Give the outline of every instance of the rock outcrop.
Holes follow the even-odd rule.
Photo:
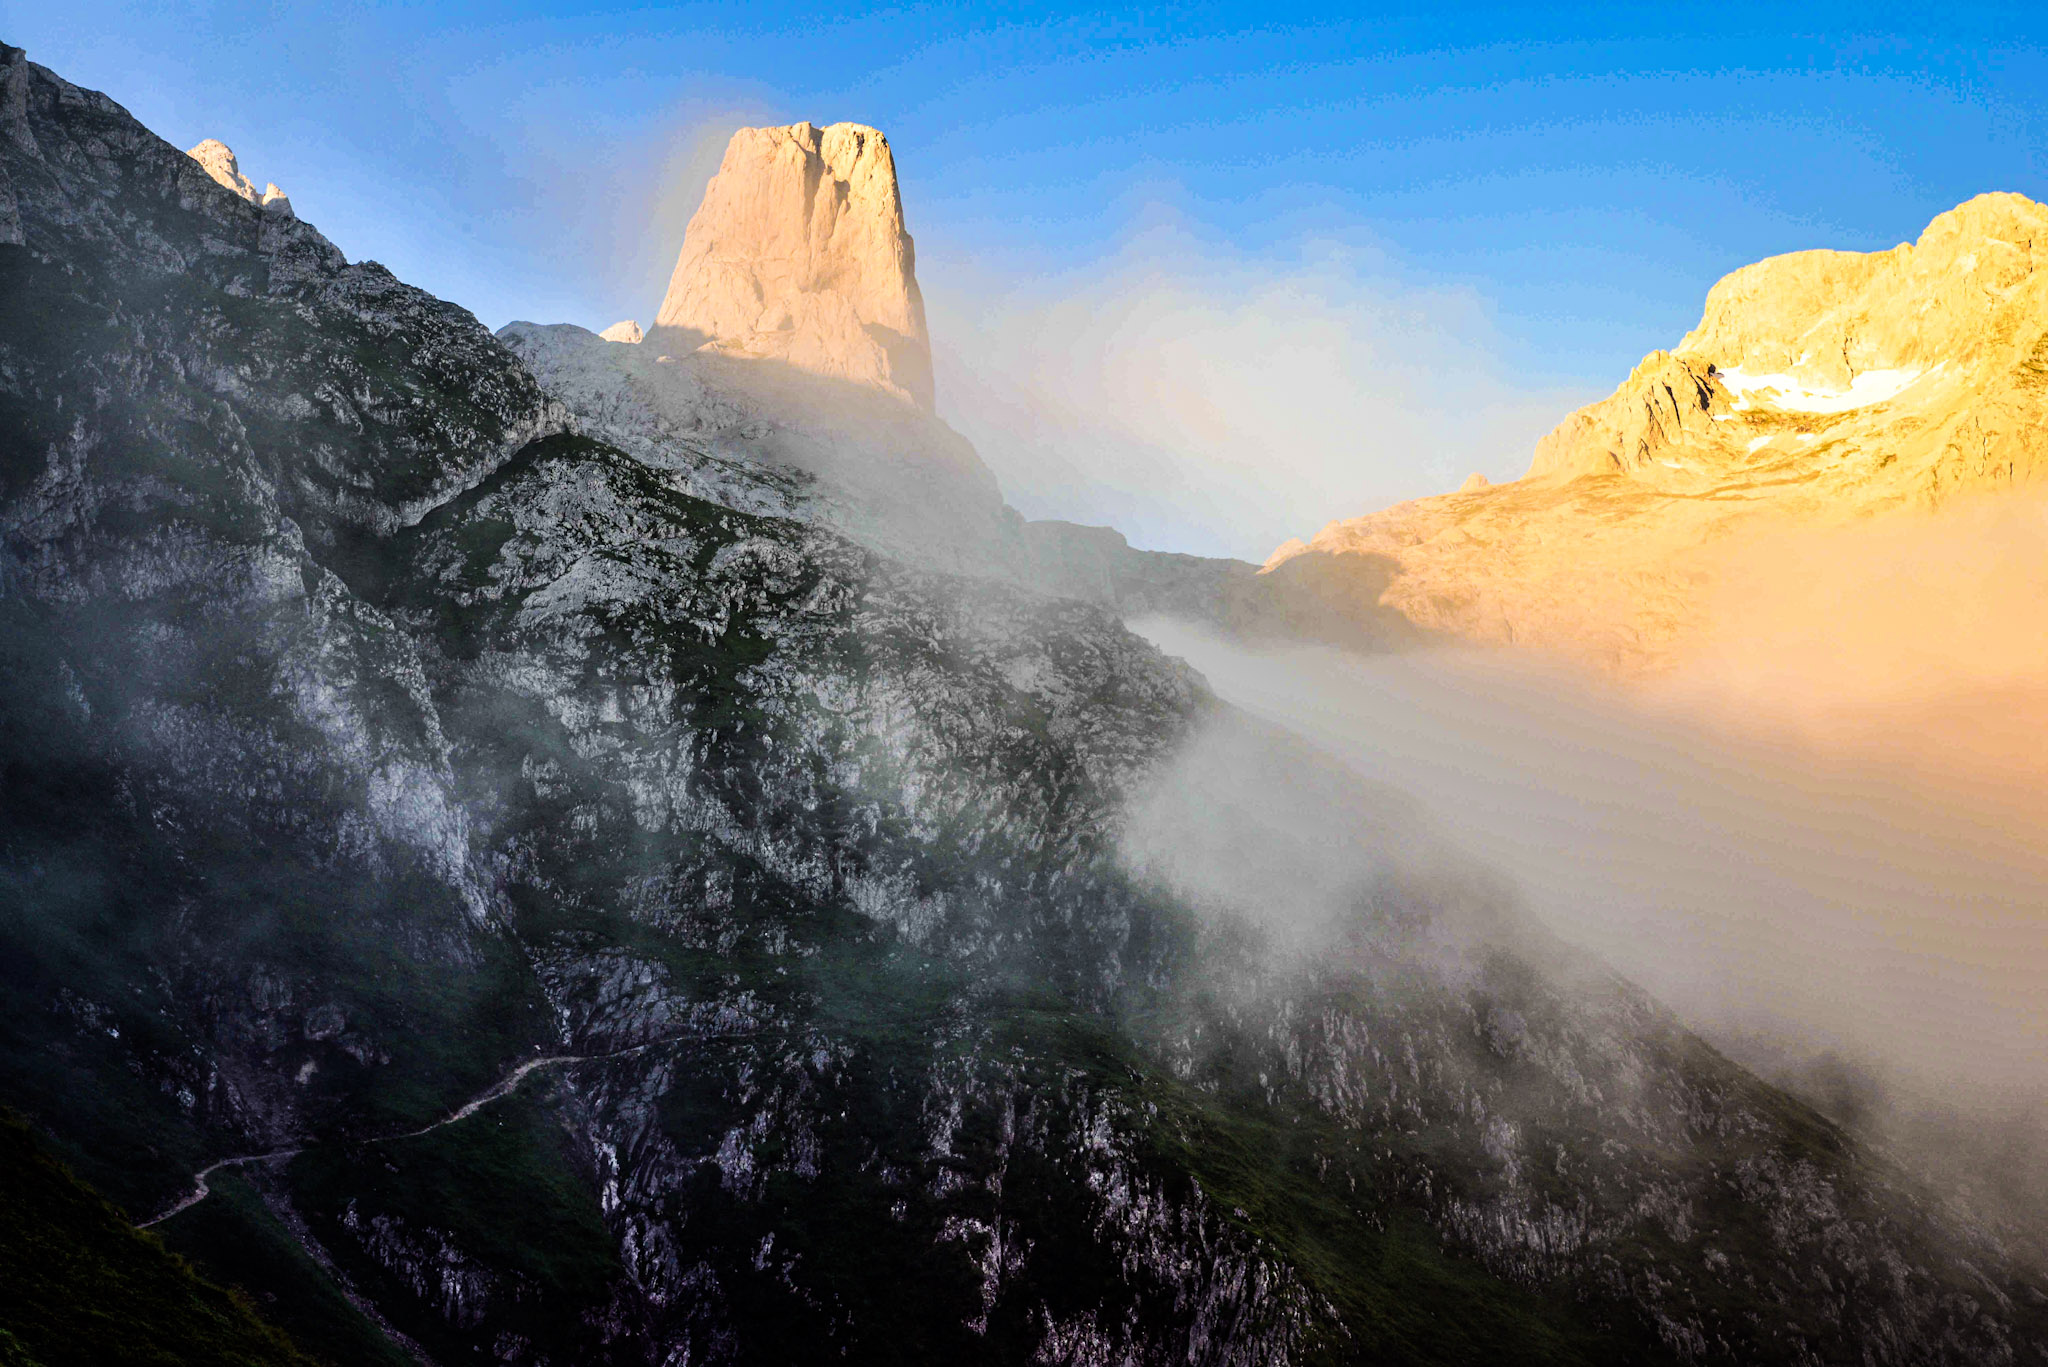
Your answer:
[[[254,185],[240,170],[234,152],[218,139],[207,139],[189,150],[188,154],[201,165],[216,182],[266,211],[288,217],[295,216],[288,197],[275,183],[268,183],[260,193]]]
[[[655,326],[664,350],[678,353],[701,344],[738,356],[779,361],[805,372],[882,388],[929,409],[933,399],[932,368],[923,301],[914,275],[914,247],[904,221],[893,156],[885,137],[875,129],[846,122],[823,128],[806,123],[784,127],[744,128],[735,133],[689,229]]]
[[[1710,548],[1767,521],[1778,528],[1829,526],[1902,509],[1932,509],[1963,495],[2015,488],[2048,479],[2048,208],[2016,194],[1986,194],[1936,218],[1916,242],[1877,253],[1809,251],[1769,259],[1733,272],[1710,290],[1700,324],[1669,351],[1653,351],[1612,395],[1573,414],[1541,441],[1523,481],[1428,499],[1339,523],[1275,552],[1268,569],[1309,556],[1362,557],[1387,583],[1377,603],[1428,631],[1466,640],[1538,644],[1632,673],[1671,665],[1700,629],[1702,605],[1717,572]]]
[[[1235,634],[1385,642],[1387,622],[1354,612],[1347,585],[1333,606],[1320,576],[1259,577],[1252,563],[1137,550],[1111,529],[1025,521],[1004,503],[996,480],[971,445],[933,413],[926,325],[889,145],[881,133],[856,124],[798,125],[736,132],[689,230],[667,297],[643,348],[605,347],[596,342],[641,340],[630,321],[594,335],[575,326],[514,323],[499,333],[591,432],[643,455],[660,449],[666,462],[686,450],[691,484],[766,512],[792,510],[895,558],[945,572],[1006,579],[1133,616],[1165,612],[1201,620]],[[777,472],[770,503],[754,503],[764,487],[731,478],[736,465]]]

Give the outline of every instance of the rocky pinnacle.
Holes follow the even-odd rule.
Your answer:
[[[677,339],[748,357],[777,360],[800,370],[890,391],[929,409],[933,401],[932,365],[923,302],[914,274],[914,246],[904,222],[893,157],[885,136],[869,127],[843,122],[822,129],[807,123],[786,126],[736,131],[693,219],[656,322],[665,349],[680,351]]]
[[[294,213],[288,197],[275,183],[270,183],[261,191],[240,171],[236,156],[228,146],[216,139],[207,139],[189,150],[188,154],[201,165],[216,182],[236,193],[247,201],[268,211],[291,217]]]

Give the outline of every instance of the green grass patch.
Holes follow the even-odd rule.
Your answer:
[[[263,1315],[326,1361],[348,1367],[416,1367],[415,1361],[357,1309],[269,1209],[248,1181],[223,1171],[209,1179],[210,1197],[156,1227],[167,1247],[190,1260],[207,1279],[242,1290],[258,1307]]]
[[[536,1076],[519,1092],[494,1102],[469,1118],[412,1140],[307,1150],[291,1163],[287,1178],[316,1235],[364,1292],[442,1362],[495,1361],[490,1344],[502,1333],[518,1334],[542,1351],[569,1361],[592,1349],[582,1314],[603,1304],[622,1272],[614,1244],[600,1217],[596,1189],[575,1152],[573,1139],[540,1094],[549,1082]],[[474,1306],[487,1307],[486,1328],[472,1335],[473,1306],[453,1306],[427,1296],[365,1247],[365,1233],[381,1221],[385,1249],[430,1259],[433,1298],[440,1292],[440,1252],[450,1247],[487,1278]]]
[[[0,1119],[0,1320],[2,1361],[73,1367],[315,1367],[282,1331],[260,1319],[246,1298],[204,1280],[157,1239],[132,1228],[119,1212],[75,1178],[36,1143],[25,1123],[8,1116]]]

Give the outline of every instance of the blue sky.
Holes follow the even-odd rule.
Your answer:
[[[1353,10],[1231,5],[1077,14],[1023,5],[858,9],[768,5],[173,5],[7,0],[0,34],[74,81],[105,90],[180,146],[220,136],[257,181],[274,180],[353,258],[373,258],[496,324],[518,317],[591,324],[650,314],[722,131],[740,122],[853,119],[883,127],[895,145],[922,275],[963,351],[995,310],[1012,317],[1038,281],[1065,292],[1126,288],[1163,232],[1192,280],[1228,276],[1265,301],[1332,289],[1355,314],[1455,305],[1461,357],[1536,404],[1604,392],[1650,347],[1671,344],[1696,318],[1704,290],[1725,271],[1770,253],[1818,245],[1873,250],[1913,237],[1932,215],[1988,188],[2048,197],[2048,6],[1430,6]],[[1466,465],[1508,475],[1527,457],[1521,431],[1502,428],[1427,458],[1380,450],[1360,458],[1357,503],[1425,493]],[[1214,520],[1135,512],[1136,539],[1247,550],[1267,529],[1218,536]],[[1110,516],[1114,499],[1065,509],[1056,480],[1020,499],[1030,511]],[[1008,484],[1030,485],[1027,455],[990,454]],[[1459,405],[1458,385],[1423,404]],[[973,413],[955,419],[987,447]]]

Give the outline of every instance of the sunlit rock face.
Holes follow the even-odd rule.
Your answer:
[[[1934,219],[1918,241],[1875,254],[1817,250],[1770,258],[1729,274],[1709,291],[1701,323],[1671,352],[1653,352],[1611,397],[1576,413],[1539,444],[1530,476],[1563,477],[1620,472],[1657,485],[1675,485],[1775,461],[1784,437],[1853,441],[1892,456],[1885,479],[1935,490],[2040,473],[2044,447],[2031,421],[1994,422],[1968,460],[1955,438],[1958,422],[1980,419],[1985,409],[2037,411],[2044,329],[2048,318],[2048,209],[2018,194],[1986,194]]]
[[[293,210],[288,197],[275,183],[270,183],[260,192],[240,170],[234,152],[218,139],[208,139],[189,150],[188,154],[196,160],[217,183],[267,211],[293,217]]]
[[[805,123],[782,127],[739,129],[692,222],[656,322],[657,329],[734,355],[778,360],[802,371],[883,388],[929,409],[934,395],[924,304],[914,276],[914,245],[906,231],[893,158],[885,136],[868,126],[839,122],[824,129]]]
[[[1278,550],[1268,566],[1322,554],[1388,581],[1376,602],[1426,631],[1464,640],[1541,645],[1628,673],[1668,669],[1709,633],[1708,606],[1740,536],[1835,527],[1902,510],[1931,511],[1966,495],[2003,492],[2043,481],[2048,460],[2048,208],[2016,194],[1986,194],[1934,219],[1917,242],[1876,253],[1809,251],[1772,258],[1733,272],[1710,290],[1700,324],[1669,351],[1652,351],[1612,395],[1571,415],[1540,442],[1523,481],[1413,502],[1328,527]]]
[[[1026,522],[1005,504],[994,477],[970,443],[934,413],[928,334],[890,146],[875,129],[843,122],[821,130],[810,124],[737,131],[691,223],[666,299],[639,349],[594,344],[643,340],[638,328],[622,322],[595,336],[579,328],[514,323],[499,334],[591,432],[633,450],[687,451],[694,477],[727,489],[719,462],[736,460],[774,473],[777,513],[800,513],[887,555],[943,571],[1011,579],[1139,614],[1169,610],[1241,631],[1282,634],[1323,627],[1330,614],[1295,579],[1258,580],[1252,564],[1136,551],[1113,529]],[[1358,631],[1347,617],[1335,633],[1350,640]]]

